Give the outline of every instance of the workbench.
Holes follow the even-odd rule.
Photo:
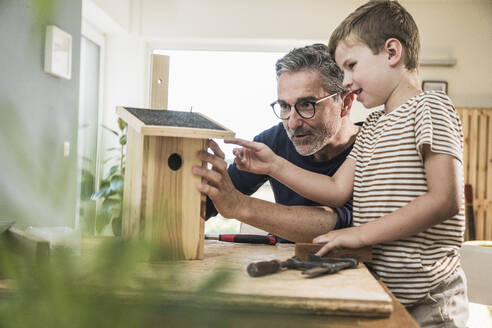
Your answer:
[[[160,273],[168,272],[171,266],[178,267],[186,278],[179,283],[165,286],[166,281],[158,282],[167,290],[171,290],[176,299],[198,289],[200,284],[218,270],[225,270],[231,274],[231,280],[211,293],[200,296],[199,303],[192,306],[208,307],[212,311],[217,309],[234,311],[234,316],[228,318],[233,321],[230,327],[254,327],[275,322],[275,326],[302,327],[418,327],[413,319],[382,282],[376,280],[362,262],[356,269],[347,269],[334,274],[307,280],[298,270],[287,270],[267,276],[254,278],[248,276],[246,269],[248,263],[275,259],[286,260],[294,255],[294,244],[260,245],[239,244],[208,240],[205,243],[205,255],[203,260],[151,263],[152,270],[142,270],[143,274],[148,273],[147,279],[159,280]]]
[[[262,245],[242,244],[205,240],[204,260],[193,260],[146,262],[138,262],[136,273],[138,284],[131,283],[117,288],[114,300],[120,304],[122,312],[136,306],[147,306],[139,303],[142,295],[147,295],[146,299],[154,314],[152,320],[156,327],[261,327],[266,326],[283,327],[393,327],[397,328],[419,327],[405,309],[382,283],[374,278],[362,262],[356,269],[347,269],[334,274],[310,279],[306,279],[298,270],[287,270],[266,276],[254,278],[247,275],[246,268],[249,263],[274,259],[285,260],[293,256],[296,247],[292,244]],[[96,251],[103,241],[118,240],[112,237],[98,238],[82,238],[82,250],[81,263],[95,255],[105,254]],[[12,291],[0,280],[0,294],[10,295]],[[204,290],[204,282],[214,280],[218,283]],[[104,287],[94,289],[104,294]],[[217,277],[225,279],[217,282]]]

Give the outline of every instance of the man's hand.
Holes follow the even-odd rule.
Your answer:
[[[320,244],[326,244],[314,255],[321,256],[326,254],[330,251],[334,249],[339,247],[348,248],[358,248],[366,246],[362,239],[362,232],[360,227],[351,227],[343,229],[334,230],[327,233],[314,238],[313,243]]]
[[[273,152],[269,147],[262,143],[249,141],[241,139],[235,139],[231,140],[225,140],[224,142],[238,145],[244,148],[234,148],[233,153],[236,157],[234,161],[238,169],[258,174],[263,174],[270,175],[270,174],[274,168],[275,163],[279,160],[279,157],[273,153]]]
[[[192,172],[196,175],[206,179],[208,184],[201,183],[196,187],[199,191],[207,195],[213,202],[216,208],[221,215],[227,218],[237,218],[242,205],[246,197],[234,187],[227,171],[227,164],[224,159],[224,153],[217,144],[213,140],[209,140],[209,146],[213,153],[213,155],[205,151],[198,152],[198,158],[203,161],[210,163],[213,166],[211,170],[205,167],[197,166],[193,166]]]

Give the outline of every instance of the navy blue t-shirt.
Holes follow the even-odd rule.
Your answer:
[[[261,142],[269,146],[273,152],[289,161],[295,165],[310,171],[331,176],[336,172],[352,149],[352,145],[336,157],[328,161],[322,162],[315,161],[312,156],[303,156],[298,153],[288,136],[282,124],[282,122],[263,132],[255,137],[254,141]],[[267,175],[261,175],[239,170],[234,163],[228,167],[228,172],[235,187],[241,192],[247,195],[251,195],[256,191],[269,179],[276,202],[277,203],[289,206],[296,205],[309,205],[320,206],[320,204],[305,198],[299,195],[276,180]],[[351,199],[341,207],[333,209],[337,213],[338,219],[335,228],[336,229],[352,226],[352,199]],[[207,204],[206,219],[218,214],[211,200],[207,197]]]

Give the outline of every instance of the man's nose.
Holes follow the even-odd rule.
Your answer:
[[[303,119],[297,112],[294,108],[292,108],[288,121],[288,125],[289,129],[294,129],[302,125],[304,121],[303,120]]]

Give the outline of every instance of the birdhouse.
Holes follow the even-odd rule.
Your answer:
[[[207,150],[207,139],[212,138],[230,139],[235,137],[234,133],[218,123],[199,113],[164,110],[157,110],[123,107],[118,107],[116,111],[118,116],[128,124],[122,226],[122,236],[127,237],[142,237],[167,251],[166,257],[177,259],[203,259],[204,235],[205,197],[196,189],[202,178],[192,175],[192,165],[206,166],[197,157],[198,150]]]

